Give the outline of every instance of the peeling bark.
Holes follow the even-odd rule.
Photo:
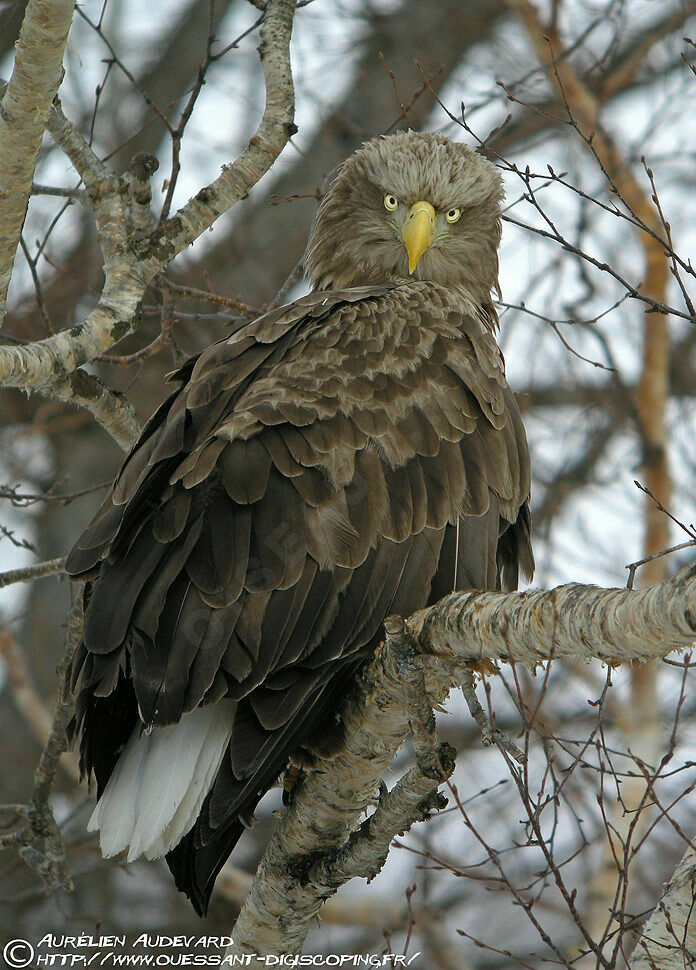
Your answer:
[[[370,843],[369,829],[352,830],[370,803],[383,775],[408,732],[413,709],[405,707],[405,698],[412,697],[418,671],[423,674],[430,704],[436,707],[467,676],[466,663],[483,658],[532,665],[563,657],[598,659],[615,663],[658,658],[691,646],[696,636],[696,566],[691,566],[664,584],[641,590],[605,589],[572,583],[549,591],[455,593],[410,618],[408,624],[387,621],[388,638],[364,672],[356,691],[347,701],[342,715],[346,741],[335,758],[321,760],[297,791],[294,802],[284,814],[262,860],[234,931],[235,946],[228,953],[298,954],[323,901],[352,876],[369,874],[383,863],[387,834],[406,827],[422,815],[423,798],[434,804],[433,777],[418,766],[398,783],[399,810],[381,815],[382,838]],[[405,662],[401,643],[405,634],[414,639],[419,652],[419,667]],[[381,797],[378,813],[393,793]],[[342,865],[348,855],[355,865]],[[413,680],[408,690],[403,679]]]
[[[662,898],[644,928],[630,961],[630,970],[684,970],[696,964],[696,851],[690,845],[670,881],[666,884]]]
[[[483,658],[530,664],[566,657],[601,660],[612,664],[662,658],[672,651],[689,648],[696,637],[696,566],[689,566],[667,582],[640,590],[606,589],[572,583],[547,591],[532,590],[519,593],[454,593],[411,619],[423,650],[460,661]]]

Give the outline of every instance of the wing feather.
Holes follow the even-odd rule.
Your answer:
[[[225,755],[204,798],[183,798],[181,811],[159,810],[157,847],[183,836],[168,858],[179,884],[203,910],[215,876],[262,793],[282,769],[290,753],[337,703],[379,638],[383,617],[395,609],[406,616],[449,582],[511,583],[530,564],[528,511],[529,461],[522,425],[493,335],[481,320],[462,313],[458,299],[440,286],[417,282],[312,294],[247,324],[176,371],[172,378],[184,382],[157,412],[127,459],[111,494],[67,561],[72,572],[94,574],[84,636],[72,666],[77,699],[73,732],[80,734],[84,769],[98,771],[102,790],[119,757],[97,720],[116,696],[132,730],[140,724],[172,724],[200,708],[227,699],[235,708]],[[129,816],[123,823],[135,842],[145,845],[148,826]],[[195,762],[195,746],[176,755],[188,766]],[[201,811],[188,835],[182,818]]]

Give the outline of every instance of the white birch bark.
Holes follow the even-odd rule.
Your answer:
[[[224,166],[220,176],[203,188],[157,230],[143,239],[130,239],[127,234],[129,202],[127,181],[113,177],[60,115],[52,117],[50,128],[83,179],[95,212],[104,259],[105,285],[98,305],[81,323],[28,346],[0,346],[0,385],[48,392],[51,386],[137,329],[136,309],[148,285],[161,270],[212,225],[221,214],[247,195],[252,186],[268,171],[294,132],[294,93],[289,48],[295,0],[268,0],[261,32],[260,54],[266,89],[266,103],[260,125],[241,155],[231,164]]]
[[[24,221],[35,169],[49,110],[62,78],[62,61],[74,10],[74,0],[29,0],[17,44],[13,71],[3,97],[0,112],[0,321],[4,318],[8,291],[16,253]]]
[[[630,970],[688,970],[696,965],[696,851],[690,845],[671,879],[666,886],[662,897],[645,926],[631,958],[629,966]]]
[[[298,954],[322,903],[351,877],[380,870],[389,836],[407,825],[408,807],[414,809],[409,822],[421,817],[424,800],[433,806],[433,778],[420,771],[399,786],[399,811],[381,819],[382,838],[371,845],[369,830],[351,835],[360,816],[371,803],[382,776],[415,720],[411,705],[417,673],[424,674],[430,703],[437,707],[453,687],[467,680],[467,662],[485,659],[534,665],[565,657],[605,660],[614,663],[661,658],[675,650],[690,648],[696,636],[696,566],[688,567],[666,583],[637,591],[570,584],[548,591],[455,593],[409,619],[406,631],[418,653],[403,654],[403,633],[389,636],[362,676],[357,693],[348,700],[343,715],[345,743],[336,757],[322,761],[307,777],[283,816],[263,858],[233,933],[235,942],[229,953]],[[387,620],[386,629],[399,631],[400,623]],[[408,803],[409,783],[418,782]],[[347,856],[361,865],[345,865]]]

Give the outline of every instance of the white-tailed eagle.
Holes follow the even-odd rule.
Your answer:
[[[405,132],[371,140],[341,166],[320,206],[305,258],[312,293],[250,322],[190,360],[170,376],[177,388],[148,422],[98,514],[68,557],[67,571],[88,581],[85,631],[71,668],[76,704],[71,733],[79,739],[82,770],[96,778],[99,799],[90,826],[99,829],[103,855],[165,857],[179,887],[204,914],[215,879],[260,800],[300,747],[322,731],[382,637],[382,623],[389,614],[407,615],[457,588],[515,588],[519,572],[532,573],[529,508],[530,466],[525,434],[494,335],[497,321],[490,293],[497,287],[502,187],[496,167],[472,150],[438,135]]]

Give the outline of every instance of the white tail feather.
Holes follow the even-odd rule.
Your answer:
[[[143,854],[149,859],[159,858],[169,852],[193,826],[220,765],[231,734],[235,705],[223,701],[214,705],[199,708],[186,715],[175,725],[153,728],[150,733],[141,735],[137,727],[120,757],[88,824],[89,831],[100,830],[100,846],[105,858],[127,850],[129,863]]]

